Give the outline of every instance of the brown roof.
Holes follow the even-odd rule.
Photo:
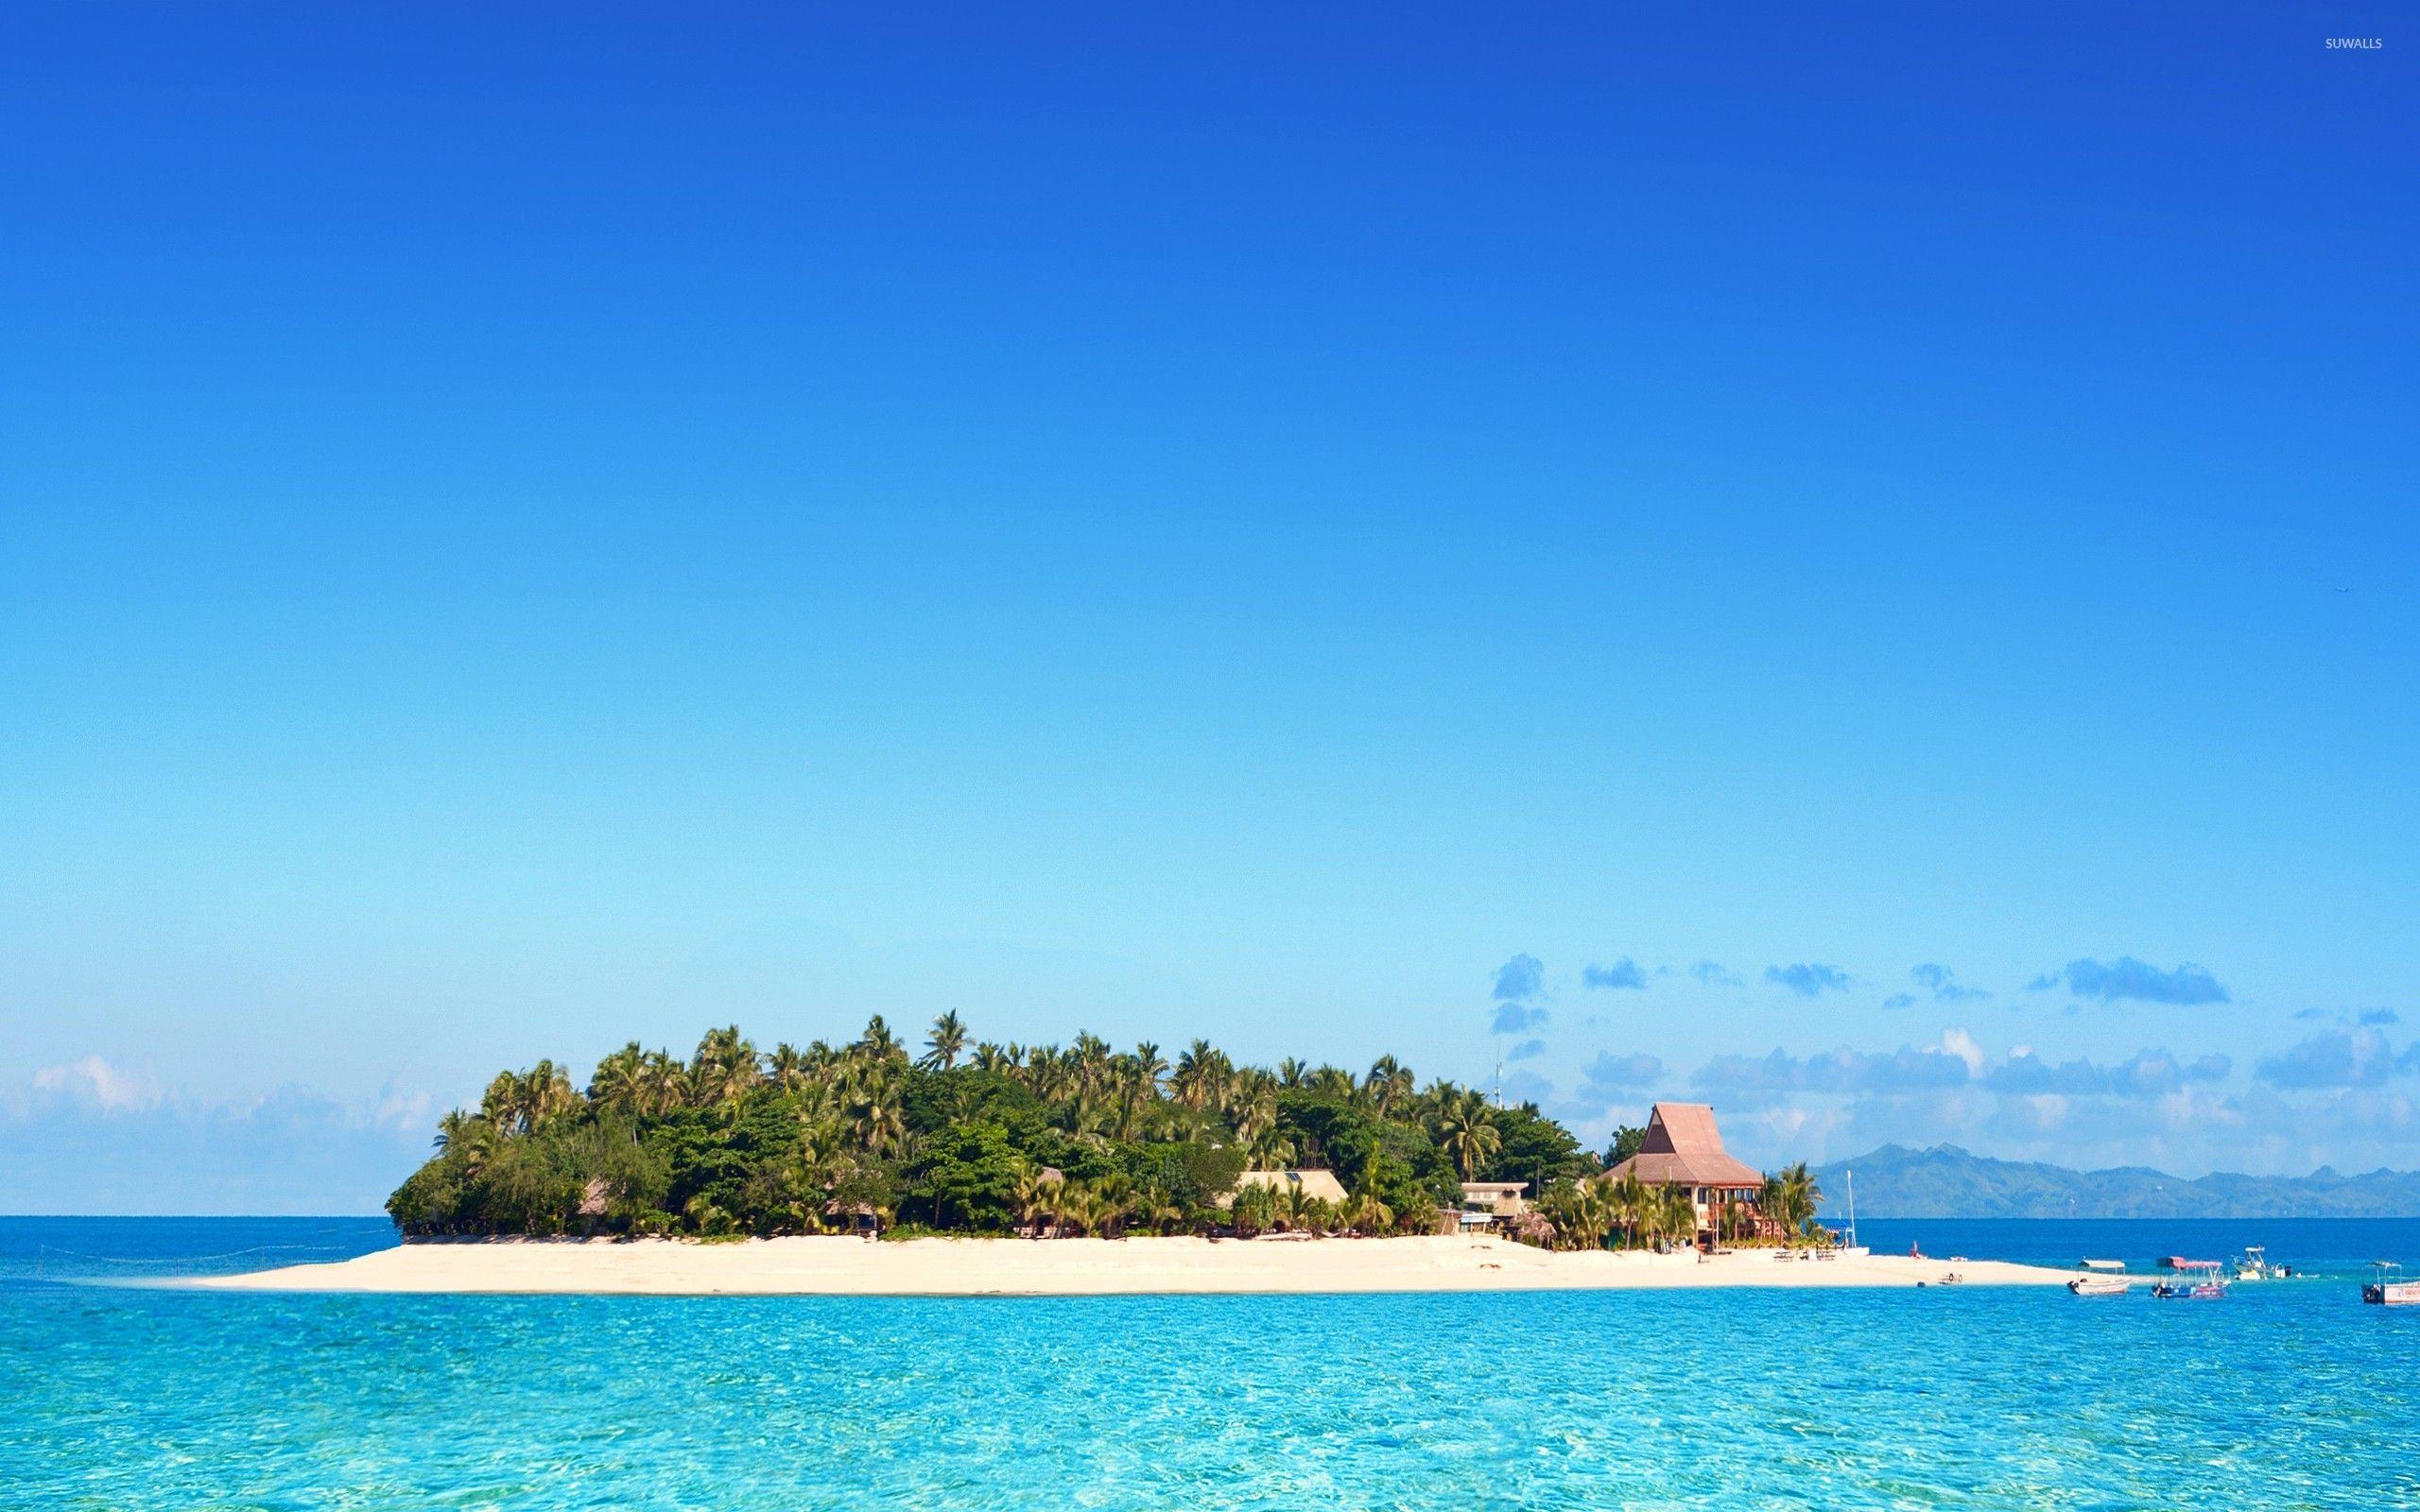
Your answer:
[[[1711,1108],[1707,1105],[1659,1103],[1653,1107],[1640,1153],[1610,1169],[1609,1177],[1634,1175],[1643,1181],[1659,1184],[1731,1187],[1761,1187],[1763,1175],[1730,1156],[1723,1148]]]
[[[1347,1194],[1338,1178],[1331,1171],[1322,1169],[1245,1171],[1237,1178],[1237,1187],[1259,1186],[1281,1192],[1298,1189],[1316,1198],[1340,1203],[1347,1201]]]

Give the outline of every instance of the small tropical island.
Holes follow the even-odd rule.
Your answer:
[[[1916,1285],[1948,1281],[2058,1283],[2063,1274],[2026,1266],[1867,1255],[1815,1221],[1823,1193],[1804,1164],[1764,1175],[1726,1153],[1709,1107],[1667,1102],[1597,1153],[1532,1104],[1501,1106],[1476,1088],[1418,1078],[1391,1057],[1357,1075],[1334,1066],[1246,1067],[1199,1039],[1171,1061],[1150,1042],[1120,1052],[1088,1033],[1065,1048],[975,1042],[953,1012],[911,1049],[877,1016],[854,1042],[761,1050],[735,1026],[709,1031],[686,1060],[632,1042],[600,1061],[584,1091],[553,1061],[495,1076],[477,1108],[444,1115],[434,1154],[386,1204],[406,1244],[357,1259],[195,1282],[248,1289],[987,1295],[1378,1291],[1705,1285]]]
[[[1132,1235],[1428,1235],[1457,1232],[1474,1211],[1503,1237],[1558,1249],[1832,1244],[1814,1215],[1823,1194],[1804,1164],[1764,1177],[1716,1151],[1716,1165],[1692,1173],[1637,1160],[1651,1129],[1623,1128],[1600,1157],[1533,1104],[1498,1106],[1478,1089],[1417,1078],[1390,1056],[1357,1075],[1335,1066],[1245,1067],[1199,1039],[1171,1062],[1153,1043],[1120,1052],[1086,1033],[1066,1048],[973,1043],[954,1012],[936,1020],[917,1055],[877,1016],[853,1043],[760,1050],[735,1026],[709,1031],[687,1060],[631,1043],[602,1059],[583,1093],[554,1061],[495,1076],[476,1111],[454,1110],[441,1121],[436,1154],[391,1195],[387,1209],[406,1236],[662,1236],[713,1239],[846,1233],[1116,1239]]]

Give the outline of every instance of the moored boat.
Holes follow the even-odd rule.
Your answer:
[[[2104,1297],[2124,1295],[2131,1289],[2132,1278],[2103,1273],[2080,1275],[2066,1283],[2071,1294],[2081,1297]]]
[[[2151,1294],[2159,1299],[2216,1299],[2225,1297],[2227,1282],[2221,1275],[2220,1262],[2189,1260],[2177,1257],[2163,1257],[2163,1265],[2179,1273],[2176,1279],[2158,1282]]]
[[[2234,1279],[2240,1281],[2269,1280],[2289,1279],[2296,1275],[2291,1266],[2268,1261],[2264,1246],[2249,1246],[2235,1265]]]
[[[2384,1305],[2420,1305],[2420,1281],[2395,1281],[2388,1279],[2389,1273],[2401,1268],[2394,1263],[2380,1261],[2372,1263],[2377,1280],[2362,1287],[2363,1303]]]

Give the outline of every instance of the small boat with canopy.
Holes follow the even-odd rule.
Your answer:
[[[2066,1283],[2071,1294],[2081,1297],[2105,1297],[2125,1295],[2131,1287],[2132,1279],[2124,1274],[2123,1261],[2087,1258],[2081,1262],[2082,1274]]]
[[[2213,1260],[2194,1260],[2167,1256],[2162,1263],[2165,1267],[2176,1273],[2173,1279],[2163,1280],[2153,1287],[2152,1295],[2158,1299],[2219,1299],[2226,1295],[2227,1282],[2222,1274],[2221,1262]]]
[[[2420,1281],[2398,1281],[2390,1280],[2390,1273],[2402,1268],[2395,1263],[2381,1260],[2371,1263],[2377,1280],[2361,1288],[2363,1303],[2382,1305],[2420,1305]]]

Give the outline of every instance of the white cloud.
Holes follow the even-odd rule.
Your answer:
[[[36,1073],[32,1081],[36,1090],[54,1092],[95,1103],[105,1112],[133,1112],[157,1107],[164,1099],[157,1080],[147,1071],[129,1071],[96,1055],[90,1055],[71,1065],[43,1068]]]
[[[348,1102],[292,1085],[236,1103],[202,1103],[153,1076],[96,1055],[37,1071],[29,1079],[0,1089],[0,1212],[250,1214],[372,1212],[426,1154],[434,1105],[429,1095],[389,1084],[372,1102]]]
[[[1949,1028],[1944,1032],[1940,1045],[1931,1048],[1966,1063],[1970,1075],[1980,1075],[1986,1061],[1985,1054],[1968,1032],[1960,1028]]]

